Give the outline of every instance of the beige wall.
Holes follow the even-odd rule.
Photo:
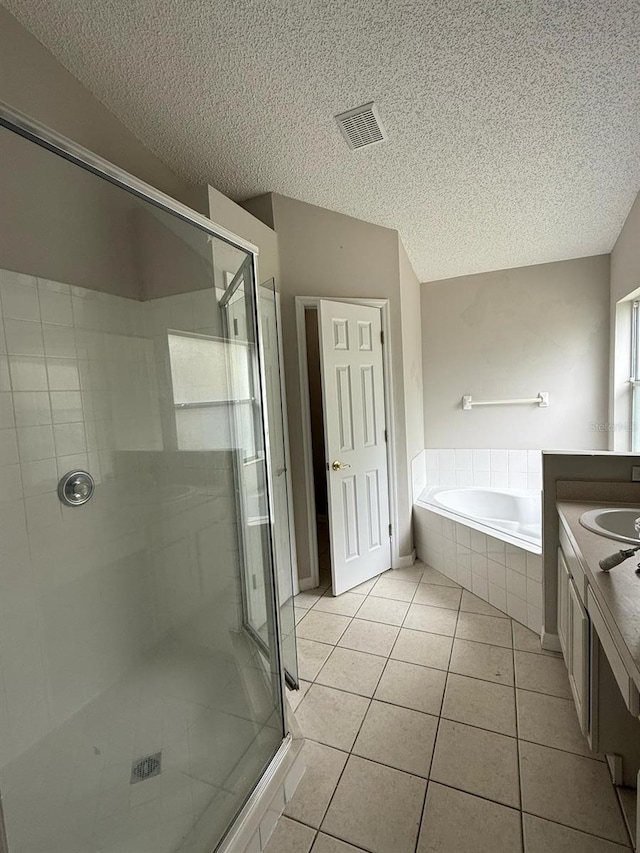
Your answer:
[[[421,319],[421,288],[401,241],[398,240],[401,308],[404,392],[406,424],[406,452],[409,471],[411,460],[424,449],[423,378],[422,336]]]
[[[412,550],[405,398],[403,375],[403,327],[401,302],[399,240],[398,232],[276,194],[242,203],[251,211],[273,223],[279,239],[284,351],[289,404],[288,411],[298,562],[302,582],[310,576],[308,545],[308,510],[303,472],[302,417],[298,390],[300,381],[298,363],[295,305],[295,296],[376,298],[390,300],[391,348],[394,375],[392,404],[395,417],[395,447],[397,471],[396,497],[399,523],[395,532],[398,551],[401,556],[409,555]],[[412,282],[407,269],[408,261],[403,261],[407,306],[411,305]],[[417,407],[416,422],[420,421],[421,401],[412,401]]]
[[[259,284],[272,278],[276,279],[276,290],[280,290],[279,283],[280,272],[279,261],[278,236],[272,229],[251,213],[225,196],[213,187],[208,186],[208,204],[207,215],[217,224],[257,247],[259,251],[258,264]]]
[[[635,291],[640,287],[640,194],[639,192],[611,253],[611,298],[613,303],[625,298]]]
[[[640,287],[640,192],[632,207],[611,253],[610,284],[611,335],[609,417],[612,424],[618,427],[611,432],[610,448],[620,451],[630,450],[630,431],[624,427],[630,423],[630,408],[629,367],[631,351],[631,312],[633,299],[637,298]]]
[[[0,267],[116,295],[142,298],[141,275],[148,260],[157,260],[158,244],[154,236],[152,250],[144,256],[147,232],[154,223],[147,207],[134,197],[4,128],[0,130],[0,158],[4,167],[0,173],[0,197],[10,202],[0,229]],[[7,12],[0,5],[0,100],[59,132],[181,201],[198,204],[194,189],[179,179]],[[181,256],[191,254],[175,241],[171,241]],[[155,267],[166,272],[167,248],[162,262]],[[204,202],[197,207],[206,212]],[[193,230],[182,229],[190,236]]]
[[[592,425],[608,422],[607,388],[609,332],[609,256],[605,255],[463,277],[422,285],[422,309],[425,431],[426,447],[491,448],[607,449],[607,433],[594,431]],[[530,406],[510,406],[464,411],[460,408],[461,396],[469,394],[478,400],[536,396],[542,390],[550,393],[550,405],[547,409]]]
[[[0,4],[0,100],[30,116],[172,196],[188,204],[192,202],[192,189],[156,157],[47,50]]]

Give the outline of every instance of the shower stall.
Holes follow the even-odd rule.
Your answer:
[[[267,428],[267,416],[280,419],[277,348],[263,344],[261,328],[277,329],[276,302],[259,288],[256,250],[204,218],[20,114],[0,104],[0,788],[4,844],[10,853],[209,853],[228,844],[233,823],[291,744],[285,716],[284,678],[296,683],[291,566],[285,517],[274,520],[273,460],[282,457],[283,429]]]

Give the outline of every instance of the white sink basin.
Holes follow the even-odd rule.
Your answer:
[[[586,528],[603,536],[620,541],[635,544],[640,544],[640,532],[635,526],[636,520],[640,529],[640,508],[620,508],[604,507],[585,512],[580,518],[580,523]]]

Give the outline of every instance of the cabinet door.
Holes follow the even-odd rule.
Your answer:
[[[569,640],[569,585],[571,578],[562,550],[558,547],[558,588],[557,629],[560,642],[567,668],[571,671],[571,650]]]
[[[589,618],[579,598],[574,582],[570,579],[568,585],[568,595],[569,627],[568,634],[571,664],[569,668],[569,680],[575,703],[581,729],[584,735],[588,737],[589,725],[588,713],[589,711],[588,692],[589,664]]]

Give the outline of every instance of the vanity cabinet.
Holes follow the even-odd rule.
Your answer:
[[[568,671],[569,681],[581,730],[590,741],[589,712],[589,662],[590,658],[589,639],[589,620],[584,601],[579,592],[581,586],[579,577],[577,584],[569,567],[574,561],[570,558],[576,556],[570,551],[569,560],[563,547],[558,547],[558,634],[566,666]],[[571,548],[567,541],[565,548]]]
[[[619,799],[636,853],[640,853],[640,833],[636,828],[636,821],[640,827],[640,801],[634,791],[640,777],[640,698],[638,672],[638,618],[635,600],[638,580],[630,563],[603,577],[598,562],[616,548],[614,543],[580,527],[580,518],[590,505],[576,502],[560,503],[557,561],[557,633],[564,658],[580,727],[592,751],[605,756],[612,780],[617,787]]]
[[[569,582],[569,626],[571,666],[569,670],[569,681],[577,712],[579,723],[583,734],[589,739],[591,735],[589,720],[589,671],[590,657],[589,618],[586,610],[578,595],[577,588],[572,578]]]

